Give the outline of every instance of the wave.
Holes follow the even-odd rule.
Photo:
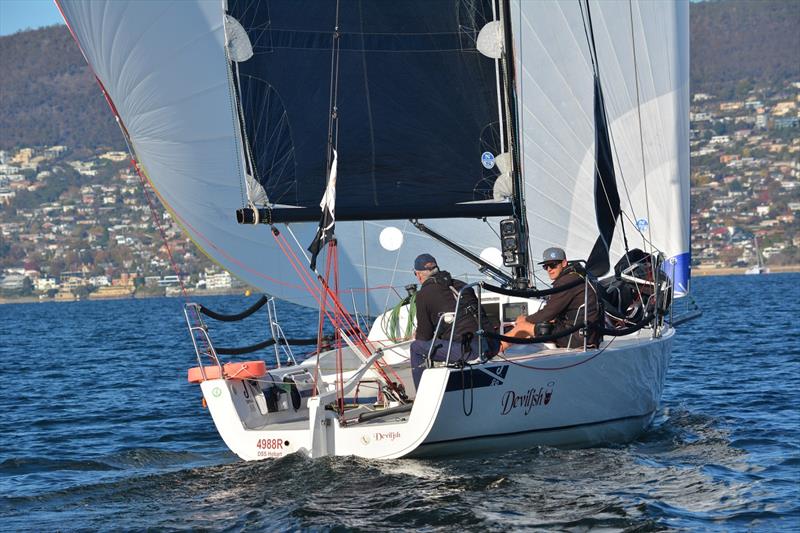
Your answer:
[[[118,470],[122,468],[102,461],[92,460],[83,460],[55,459],[39,457],[21,457],[17,458],[6,459],[0,463],[0,474],[10,476],[66,470],[77,471],[99,471]]]

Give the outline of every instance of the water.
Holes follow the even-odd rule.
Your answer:
[[[308,459],[296,456],[260,463],[241,463],[224,447],[202,405],[199,389],[185,380],[194,357],[178,299],[6,305],[0,307],[0,531],[191,529],[233,530],[342,529],[384,530],[418,528],[429,530],[615,530],[800,531],[800,345],[796,321],[800,314],[799,274],[696,279],[694,289],[706,315],[682,327],[668,375],[662,408],[652,429],[630,445],[567,451],[540,447],[490,456],[380,462],[349,458]],[[290,337],[312,334],[315,312],[284,305],[281,315]],[[267,336],[264,332],[239,330],[218,342],[230,346],[254,343]],[[215,310],[234,312],[248,305],[241,298],[227,297],[201,300]]]

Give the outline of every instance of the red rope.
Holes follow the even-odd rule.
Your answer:
[[[369,357],[373,350],[368,346],[370,342],[354,322],[336,295],[322,278],[322,287],[318,288],[315,282],[307,272],[286,239],[277,229],[273,228],[273,235],[278,245],[305,286],[320,307],[322,314],[327,317],[338,333],[339,329],[346,329],[356,333],[354,343],[364,356]],[[386,366],[376,359],[375,366],[379,374],[391,388],[395,388],[385,370]],[[332,311],[327,308],[327,304],[323,307],[323,293],[329,298],[334,307]],[[388,366],[398,383],[402,384],[402,380],[394,369]]]
[[[344,410],[345,406],[344,393],[343,361],[341,329],[335,325],[335,336],[337,364],[337,376],[338,388],[337,401],[339,409],[340,417],[344,422]],[[332,269],[334,280],[334,288],[338,290],[338,268],[337,243],[335,239],[329,243],[326,258],[326,266],[325,285],[328,287]],[[334,302],[338,300],[338,291],[334,290]],[[337,317],[340,321],[344,317],[339,313]]]
[[[158,218],[157,211],[148,189],[147,183],[135,159],[130,160],[132,166],[141,180],[143,190],[149,206],[154,223],[160,233],[172,267],[178,279],[181,289],[182,295],[186,303],[188,303],[188,297],[181,273],[174,259],[170,245],[165,232]]]

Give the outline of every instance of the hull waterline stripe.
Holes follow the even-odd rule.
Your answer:
[[[422,443],[419,447],[436,444],[491,438],[505,437],[510,436],[551,431],[556,431],[565,430],[611,423],[627,420],[632,420],[639,419],[651,416],[656,412],[654,410],[642,415],[636,415],[605,420],[601,421],[569,425],[556,427],[527,430],[514,432],[492,434],[441,440]]]

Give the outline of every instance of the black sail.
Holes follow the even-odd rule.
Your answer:
[[[271,203],[302,208],[272,208],[273,219],[280,222],[282,210],[290,220],[318,221],[327,177],[331,76],[338,77],[336,149],[339,155],[336,212],[337,220],[500,215],[510,213],[510,203],[492,201],[464,206],[468,202],[490,200],[496,170],[487,171],[481,164],[482,152],[499,153],[497,139],[498,108],[494,61],[480,54],[474,45],[479,29],[493,18],[490,2],[458,0],[411,0],[375,2],[339,1],[339,69],[332,74],[332,46],[337,13],[337,1],[276,1],[228,0],[229,13],[244,26],[253,45],[254,57],[239,63],[239,88],[245,132],[255,167],[255,176],[264,188]]]
[[[595,198],[595,211],[598,229],[600,234],[595,243],[587,261],[587,270],[597,277],[604,274],[610,269],[609,249],[612,241],[617,219],[621,211],[612,151],[609,135],[602,90],[599,79],[595,75],[594,88],[595,150],[596,159],[594,192]]]

